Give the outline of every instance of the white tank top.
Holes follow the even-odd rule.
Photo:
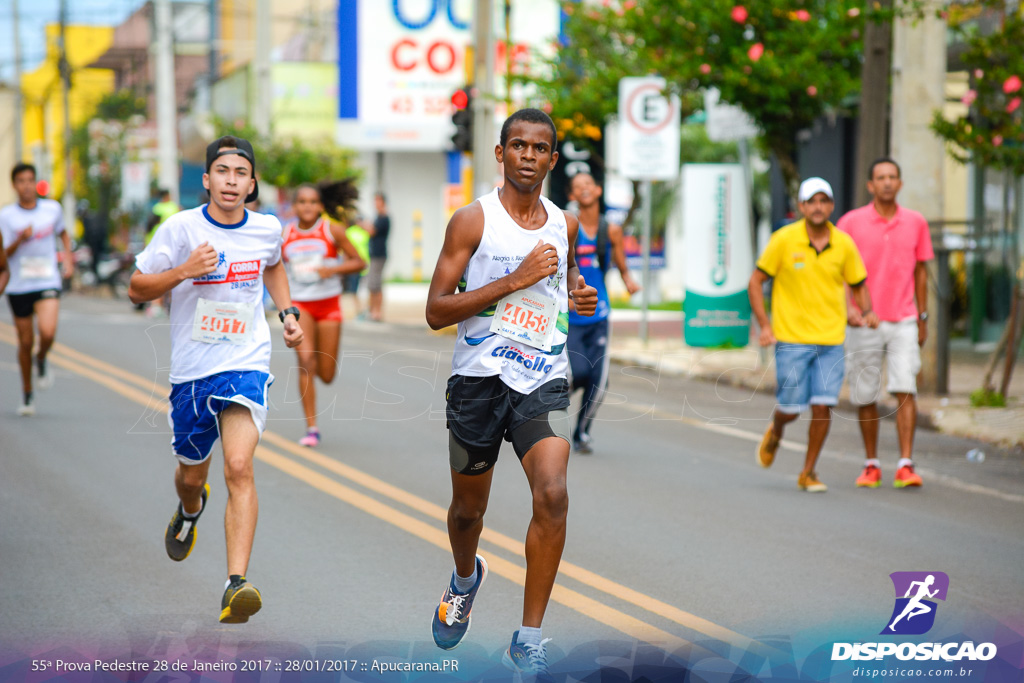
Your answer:
[[[478,199],[484,211],[484,228],[479,246],[470,259],[459,285],[459,291],[471,291],[480,288],[513,272],[540,240],[555,246],[558,257],[558,267],[555,274],[532,285],[524,290],[552,298],[557,302],[557,318],[550,351],[544,351],[521,341],[515,341],[492,332],[490,328],[496,310],[494,306],[458,324],[458,333],[454,352],[452,374],[471,376],[500,376],[503,382],[520,393],[529,393],[550,380],[566,377],[568,362],[565,346],[568,330],[568,308],[567,267],[568,241],[567,226],[563,212],[544,196],[540,197],[548,218],[540,229],[526,230],[515,222],[503,207],[496,191]]]

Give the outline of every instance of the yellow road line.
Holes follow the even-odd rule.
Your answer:
[[[599,575],[591,571],[563,560],[558,572],[588,586],[688,628],[744,649],[765,647],[761,643]],[[57,365],[82,375],[152,410],[167,413],[168,405],[161,397],[167,394],[168,388],[59,343],[51,357]],[[446,522],[447,510],[409,492],[315,451],[304,448],[267,429],[262,437],[264,441],[441,522]],[[426,529],[443,537],[442,549],[450,550],[447,535],[439,531],[296,463],[261,446],[256,455],[265,462],[269,454],[281,462],[289,463],[327,482],[322,486],[277,464],[278,468],[367,512],[437,545],[434,539],[419,532]],[[552,599],[641,640],[652,642],[670,640],[686,643],[678,638],[579,593],[555,584]],[[480,539],[525,559],[525,544],[486,527]],[[83,366],[91,365],[140,387],[141,391]],[[498,571],[505,561],[494,558],[499,563],[491,568],[495,573],[522,585],[524,579]],[[339,491],[349,492],[381,507],[365,507],[346,496],[338,495]],[[14,345],[13,336],[8,336],[0,323],[0,339]],[[398,516],[390,519],[377,513],[383,508]],[[508,571],[514,566],[525,578],[525,570],[506,562]],[[406,524],[406,519],[415,522],[419,531],[414,530]],[[71,356],[78,363],[65,359],[62,355]],[[624,624],[630,631],[619,627]]]

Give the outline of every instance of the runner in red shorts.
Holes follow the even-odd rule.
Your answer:
[[[296,349],[300,367],[299,384],[308,433],[298,441],[302,446],[313,447],[319,445],[320,435],[317,424],[315,376],[328,385],[335,378],[340,340],[342,316],[340,304],[341,276],[359,272],[367,266],[346,236],[344,227],[330,220],[325,213],[344,221],[344,213],[359,194],[350,180],[318,185],[304,184],[295,191],[294,204],[296,219],[284,226],[282,251],[294,303],[301,311],[300,324],[303,328],[304,340]]]

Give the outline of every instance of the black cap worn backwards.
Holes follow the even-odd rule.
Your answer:
[[[229,155],[238,155],[248,160],[252,166],[253,179],[255,183],[255,156],[253,148],[249,141],[235,136],[224,136],[209,144],[206,150],[206,172],[208,173],[214,162],[218,157]],[[256,182],[253,191],[245,199],[246,203],[254,201],[258,198],[259,191],[258,182]]]

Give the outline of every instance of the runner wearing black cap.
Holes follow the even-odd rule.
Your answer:
[[[214,444],[220,436],[224,455],[224,471],[228,494],[225,517],[228,579],[221,605],[220,622],[243,623],[263,605],[260,592],[245,580],[259,511],[253,473],[253,456],[268,415],[267,391],[274,378],[269,372],[271,338],[263,307],[264,284],[281,314],[286,346],[295,347],[303,340],[297,310],[292,305],[287,278],[281,261],[282,227],[274,216],[248,212],[243,205],[258,196],[253,147],[244,139],[226,136],[208,145],[203,183],[211,198],[208,204],[169,216],[137,259],[138,270],[132,277],[129,295],[134,303],[149,302],[172,290],[170,321],[172,340],[170,412],[173,451],[179,462],[174,478],[179,502],[165,533],[165,549],[172,560],[182,561],[190,554],[196,539],[196,523],[206,507],[210,491],[207,479]]]

